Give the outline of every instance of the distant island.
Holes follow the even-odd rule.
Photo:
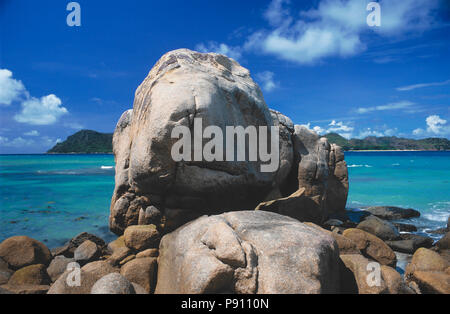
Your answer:
[[[393,137],[367,137],[363,139],[352,139],[348,140],[337,133],[330,133],[324,136],[329,142],[341,146],[345,151],[354,150],[409,150],[432,151],[437,151],[450,150],[450,141],[445,138],[428,138],[419,140]],[[63,142],[57,144],[46,153],[60,154],[81,153],[112,153],[112,133],[102,133],[90,130],[82,130],[70,136]]]
[[[89,154],[98,153],[112,153],[112,133],[102,133],[90,130],[82,130],[70,136],[63,142],[57,143],[54,147],[50,149],[47,153],[52,154],[56,154],[85,153]]]
[[[450,150],[450,141],[445,138],[428,138],[416,140],[414,139],[399,138],[394,136],[390,137],[376,137],[372,136],[361,139],[352,139],[348,140],[337,133],[330,133],[325,136],[329,142],[341,146],[345,151],[354,150],[407,150],[430,151],[441,151]]]

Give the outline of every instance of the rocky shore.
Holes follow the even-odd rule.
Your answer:
[[[450,294],[450,218],[447,224],[446,233],[435,244],[431,238],[410,233],[399,233],[399,229],[385,217],[395,216],[397,220],[407,223],[412,210],[388,207],[366,208],[359,223],[346,218],[328,220],[320,226],[310,222],[302,223],[295,219],[266,211],[240,211],[201,217],[162,237],[155,225],[135,225],[127,227],[123,235],[108,244],[93,234],[81,233],[59,248],[49,250],[43,243],[25,236],[12,237],[0,243],[0,294],[91,294],[241,293],[245,294],[264,293],[336,293],[369,294]],[[367,278],[372,271],[368,265],[374,261],[380,266],[380,281],[378,285],[371,285]],[[408,262],[402,275],[396,269],[400,257]],[[78,285],[71,284],[77,275],[80,279]]]
[[[42,242],[22,236],[6,239],[0,245],[0,292],[5,293],[94,294],[238,293],[243,294],[268,293],[279,294],[312,293],[407,294],[424,293],[450,293],[450,267],[449,226],[439,231],[445,235],[436,243],[430,238],[413,234],[416,228],[407,221],[421,214],[415,210],[392,207],[370,207],[356,215],[345,210],[349,186],[347,167],[342,149],[303,126],[293,124],[291,119],[279,112],[269,109],[258,86],[252,79],[249,71],[230,58],[214,53],[209,54],[182,49],[166,53],[156,64],[136,92],[133,108],[124,112],[117,125],[113,137],[113,150],[115,157],[115,186],[110,209],[110,229],[119,237],[109,244],[93,234],[83,233],[70,240],[65,246],[50,251]],[[273,172],[260,171],[266,160],[211,161],[173,160],[171,153],[175,141],[171,133],[178,125],[194,130],[196,119],[202,119],[204,128],[229,126],[279,128],[279,168]],[[401,273],[396,270],[400,260],[407,265]],[[208,139],[202,138],[200,144],[210,144]],[[246,152],[251,144],[244,141]]]

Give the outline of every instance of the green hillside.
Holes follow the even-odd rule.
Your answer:
[[[57,144],[51,149],[46,153],[112,153],[112,133],[100,133],[95,131],[89,130],[82,130],[70,136],[63,142]]]
[[[334,143],[340,146],[345,150],[422,150],[429,151],[450,150],[450,141],[445,138],[428,138],[419,140],[393,137],[375,137],[373,136],[362,139],[352,139],[348,140],[336,133],[330,133],[325,136],[330,143]]]

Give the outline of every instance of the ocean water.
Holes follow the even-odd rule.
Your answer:
[[[419,228],[418,234],[428,235],[438,240],[441,235],[429,234],[428,231],[446,226],[447,219],[450,214],[450,152],[346,152],[345,157],[348,166],[350,187],[347,208],[358,210],[365,206],[388,205],[415,209],[421,212],[421,217],[409,220]]]
[[[110,200],[114,187],[114,159],[112,155],[0,155],[0,241],[14,235],[27,235],[44,242],[50,247],[55,247],[63,244],[78,233],[85,231],[93,233],[108,241],[115,238],[108,228],[108,221]],[[447,218],[450,213],[450,152],[346,152],[346,159],[349,167],[350,189],[347,207],[354,210],[371,205],[389,205],[414,208],[422,212],[422,217],[411,221],[420,227],[419,234],[445,226]]]
[[[115,238],[108,228],[108,221],[110,201],[114,187],[114,159],[112,155],[0,155],[0,241],[14,235],[26,235],[44,242],[47,246],[52,247],[60,246],[77,234],[84,231],[91,232],[107,240]]]

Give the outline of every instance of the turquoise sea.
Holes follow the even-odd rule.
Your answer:
[[[114,186],[114,159],[112,155],[0,155],[0,241],[14,235],[26,235],[45,242],[50,247],[58,246],[82,231],[91,232],[107,240],[112,240],[115,236],[108,231],[108,220],[110,200]],[[346,159],[349,167],[350,191],[347,207],[357,210],[363,206],[374,205],[390,205],[414,208],[422,212],[422,217],[414,220],[415,224],[420,226],[419,234],[445,226],[447,218],[450,213],[450,152],[346,152]]]

